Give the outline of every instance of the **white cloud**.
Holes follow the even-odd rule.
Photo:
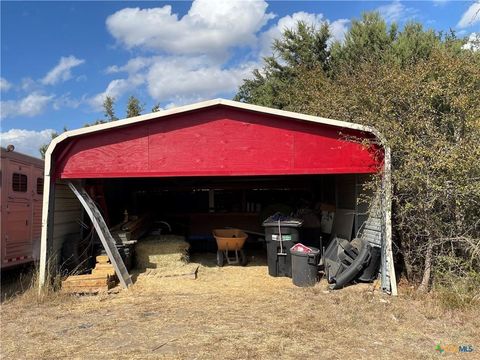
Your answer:
[[[399,1],[397,0],[389,4],[378,7],[377,10],[384,19],[388,23],[403,21],[413,18],[418,14],[418,10],[413,8],[407,7]]]
[[[250,61],[237,66],[225,67],[213,61],[207,56],[154,56],[150,58],[141,57],[132,59],[122,66],[109,67],[109,72],[128,72],[128,77],[116,79],[110,82],[106,90],[88,99],[88,103],[96,110],[101,110],[106,95],[118,98],[144,85],[152,99],[165,103],[171,103],[166,107],[171,107],[173,103],[180,105],[222,96],[232,96],[244,79],[249,78],[254,68],[258,67],[258,63]]]
[[[331,33],[333,39],[341,42],[344,40],[346,32],[348,31],[348,25],[350,24],[350,20],[346,19],[339,19],[329,24],[330,33]]]
[[[464,28],[469,27],[480,22],[480,1],[477,1],[472,4],[471,5],[462,16],[462,17],[457,25],[460,28]]]
[[[82,99],[78,99],[74,98],[71,97],[70,93],[67,93],[60,96],[57,96],[53,101],[52,105],[54,110],[58,110],[62,108],[73,108],[75,109],[79,107],[82,103]]]
[[[145,76],[139,73],[137,74],[133,74],[125,79],[115,79],[110,82],[107,87],[105,91],[99,93],[87,100],[87,102],[94,110],[99,111],[101,110],[106,96],[109,96],[117,99],[129,91],[132,91],[139,86],[145,83]]]
[[[119,43],[127,48],[138,48],[147,49],[152,52],[152,56],[138,56],[121,65],[115,64],[104,70],[108,74],[126,74],[110,82],[105,90],[87,100],[95,110],[100,110],[106,95],[112,96],[118,99],[139,87],[145,88],[153,100],[161,102],[166,108],[216,97],[231,97],[246,78],[250,78],[253,69],[259,67],[262,56],[271,54],[270,46],[273,39],[278,38],[286,28],[293,28],[299,20],[319,28],[324,23],[329,24],[333,39],[342,41],[350,23],[348,19],[340,19],[332,22],[324,18],[322,14],[299,12],[284,17],[261,33],[263,26],[275,16],[267,12],[267,4],[263,1],[221,1],[195,0],[188,13],[180,18],[177,14],[173,14],[170,6],[148,9],[126,8],[115,13],[107,18],[107,28]],[[232,63],[230,49],[240,49],[247,46],[251,51],[242,58],[235,58]]]
[[[40,93],[35,92],[22,99],[18,100],[13,100],[1,101],[1,107],[0,118],[4,119],[5,118],[20,116],[24,116],[31,117],[35,116],[43,112],[48,104],[54,97],[53,95],[44,95]]]
[[[180,19],[177,14],[173,14],[170,5],[149,9],[131,8],[125,8],[109,16],[106,21],[108,30],[118,42],[129,48],[140,47],[178,55],[193,54],[225,54],[231,47],[244,45],[251,46],[256,43],[256,34],[274,15],[265,11],[268,5],[265,1],[235,1],[213,0],[195,0],[187,14]]]
[[[471,33],[466,44],[464,44],[462,48],[468,50],[476,51],[480,51],[480,33]]]
[[[5,132],[1,132],[1,142],[3,147],[11,144],[15,146],[15,151],[26,154],[36,157],[40,157],[39,149],[42,145],[50,142],[51,138],[51,133],[55,130],[51,129],[47,129],[39,131],[20,129],[11,129]]]
[[[106,69],[106,73],[109,74],[124,72],[131,74],[134,74],[148,67],[153,64],[158,57],[137,57],[129,60],[125,65],[121,66],[114,65],[110,66]]]
[[[11,87],[12,86],[5,78],[1,77],[0,78],[0,91],[8,91]]]
[[[68,80],[72,77],[71,73],[71,69],[84,63],[86,60],[79,59],[72,55],[66,57],[61,57],[58,64],[46,74],[46,76],[41,80],[42,84],[47,85],[53,85],[59,82]]]
[[[165,58],[155,63],[149,70],[147,76],[147,85],[149,93],[153,99],[172,102],[178,105],[213,98],[227,94],[231,95],[238,87],[244,78],[250,77],[252,71],[258,64],[251,62],[245,63],[237,67],[223,68],[219,65],[206,62],[201,59],[195,58],[171,57],[173,58]]]
[[[24,78],[22,78],[20,86],[21,89],[26,92],[31,92],[39,90],[41,86],[34,80],[32,78],[28,77]]]

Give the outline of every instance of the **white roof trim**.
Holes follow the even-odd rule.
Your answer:
[[[223,105],[234,108],[247,110],[255,112],[285,117],[298,120],[351,129],[368,132],[374,135],[383,143],[383,137],[376,129],[363,125],[304,114],[281,110],[224,99],[215,99],[160,111],[134,117],[91,126],[68,131],[65,132],[52,140],[46,152],[45,159],[45,166],[46,174],[50,174],[51,166],[51,155],[58,144],[68,138],[84,135],[91,133],[129,125],[182,113],[205,108],[217,105]]]

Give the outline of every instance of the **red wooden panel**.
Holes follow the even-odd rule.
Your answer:
[[[304,132],[296,133],[295,138],[295,155],[294,160],[296,169],[309,169],[313,168],[322,169],[327,173],[364,173],[366,169],[370,169],[375,162],[372,163],[373,158],[372,149],[367,148],[358,142],[361,141],[350,137],[358,138],[359,134],[355,134],[350,131],[346,132],[345,130],[339,134],[338,129],[324,126],[321,134],[312,139],[312,134]]]
[[[72,146],[68,147],[66,154],[62,154],[62,160],[55,164],[56,169],[56,174],[64,178],[89,178],[112,177],[124,177],[131,173],[140,173],[148,171],[148,134],[147,130],[144,126],[116,129],[113,131],[93,133],[89,135],[75,140]]]
[[[357,141],[348,140],[346,136],[366,137],[362,133],[345,129],[221,106],[217,106],[132,125],[121,129],[113,129],[76,138],[75,142],[69,146],[65,144],[57,151],[61,155],[56,166],[58,177],[67,178],[198,176],[312,174],[355,173],[371,173],[378,170],[379,161]]]
[[[293,135],[287,131],[279,128],[272,128],[258,124],[233,120],[221,112],[200,113],[192,119],[187,117],[180,118],[173,122],[158,122],[150,126],[150,168],[160,172],[199,173],[204,172],[245,173],[262,170],[271,171],[288,171],[291,166],[291,156],[293,149]]]

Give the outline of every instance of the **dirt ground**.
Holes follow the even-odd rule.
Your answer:
[[[373,291],[371,285],[356,285],[339,291],[329,292],[324,279],[314,288],[296,288],[289,278],[276,278],[268,276],[265,260],[257,257],[246,267],[227,266],[220,268],[214,266],[214,253],[193,257],[199,264],[198,279],[149,277],[140,275],[132,288],[115,293],[92,296],[68,296],[57,293],[40,302],[31,290],[3,301],[1,308],[1,359],[8,359],[284,359],[310,358],[319,359],[432,359],[440,357],[434,346],[438,344],[473,344],[474,352],[468,354],[454,354],[466,359],[480,358],[480,323],[478,319],[478,309],[460,312],[446,312],[429,299],[420,300],[405,294],[406,290],[400,287],[400,296],[395,298]],[[444,353],[448,357],[455,355]]]

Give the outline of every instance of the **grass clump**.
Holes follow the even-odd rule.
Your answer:
[[[467,261],[454,257],[442,257],[439,261],[438,266],[440,270],[435,273],[435,278],[433,288],[433,292],[434,296],[441,306],[447,309],[455,309],[466,310],[475,307],[480,307],[480,272],[476,271]]]

